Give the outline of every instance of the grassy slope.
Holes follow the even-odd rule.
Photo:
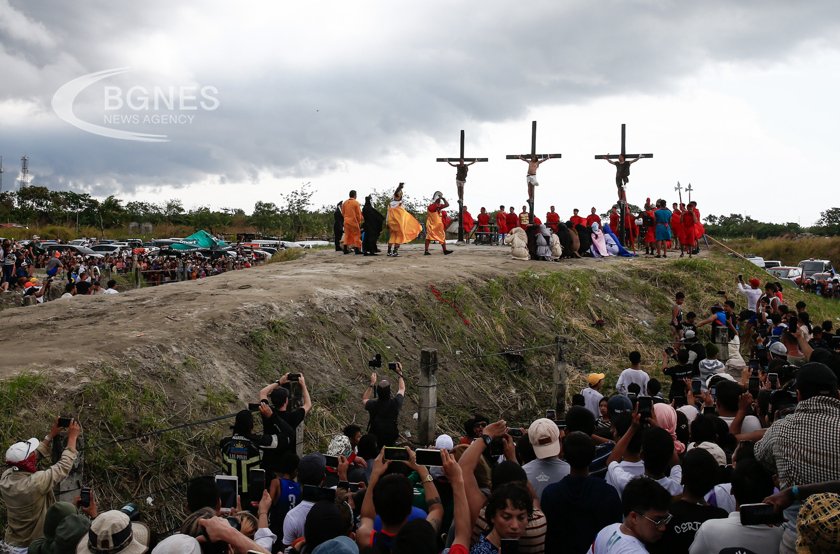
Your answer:
[[[74,414],[84,423],[89,449],[86,454],[86,482],[96,488],[105,508],[130,500],[142,502],[153,491],[154,506],[142,506],[155,527],[166,530],[182,516],[183,481],[188,477],[214,473],[217,440],[228,432],[229,421],[166,433],[160,436],[109,444],[113,439],[234,412],[255,399],[259,387],[286,371],[304,371],[316,405],[306,422],[305,449],[325,448],[330,436],[352,421],[367,423],[359,399],[367,381],[367,360],[378,351],[385,360],[401,359],[408,375],[407,403],[403,411],[403,428],[415,433],[416,389],[420,348],[437,347],[439,359],[439,429],[458,435],[465,416],[477,409],[491,417],[501,413],[509,422],[526,424],[551,404],[554,347],[526,350],[524,371],[512,372],[502,356],[490,355],[510,346],[530,348],[553,344],[555,336],[563,337],[566,356],[572,367],[569,394],[580,391],[586,371],[608,372],[607,385],[613,385],[631,350],[641,351],[647,368],[658,364],[669,339],[667,324],[673,293],[682,289],[687,295],[686,308],[700,313],[715,300],[717,289],[733,290],[734,274],[751,272],[751,265],[720,256],[663,262],[656,270],[605,264],[597,271],[545,265],[549,273],[526,272],[504,278],[436,285],[446,302],[437,299],[429,288],[370,294],[363,301],[306,303],[293,320],[269,320],[245,336],[230,336],[222,358],[185,344],[176,357],[169,348],[130,354],[110,365],[84,366],[73,375],[23,374],[0,385],[0,445],[47,432],[49,419],[59,414]],[[809,295],[807,301],[814,320],[838,316],[838,305]],[[793,291],[786,296],[791,304],[804,295]],[[593,326],[595,317],[606,320],[603,329]]]

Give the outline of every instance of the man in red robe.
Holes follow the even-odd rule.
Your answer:
[[[481,207],[480,212],[477,218],[477,232],[481,234],[481,241],[486,243],[490,243],[490,216],[486,211],[485,207]]]
[[[619,230],[620,226],[620,215],[618,212],[618,207],[614,205],[609,214],[610,220],[609,224],[612,231],[617,234]]]
[[[475,225],[475,221],[472,215],[468,212],[467,206],[463,206],[463,226],[465,237],[468,237],[472,231]]]
[[[550,211],[546,215],[546,225],[555,233],[557,233],[559,228],[560,218],[559,214],[555,210],[555,206],[550,206]]]
[[[585,225],[586,221],[583,217],[579,216],[579,211],[576,207],[573,211],[573,216],[569,219],[575,229],[577,225]]]
[[[683,231],[681,245],[681,258],[684,254],[686,250],[691,258],[696,243],[695,226],[696,222],[694,209],[691,202],[682,213],[681,217],[682,229]]]
[[[502,204],[495,216],[497,229],[498,244],[504,244],[504,239],[507,232],[507,224],[505,208]]]
[[[681,218],[682,212],[679,210],[678,203],[674,202],[672,205],[672,215],[670,225],[672,229],[672,235],[676,244],[674,246],[680,245],[681,249],[683,231],[682,227]]]
[[[519,226],[519,217],[516,212],[514,206],[510,206],[509,213],[506,214],[506,218],[507,230],[509,234],[514,229]]]
[[[591,213],[587,216],[586,221],[586,226],[591,229],[592,223],[598,223],[599,227],[603,226],[602,225],[601,218],[596,212],[597,211],[595,207],[591,207]]]

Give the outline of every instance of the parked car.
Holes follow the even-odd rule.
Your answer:
[[[45,246],[48,252],[51,253],[55,251],[67,252],[71,252],[81,256],[102,258],[105,256],[101,253],[98,253],[86,247],[69,244],[49,244]]]
[[[774,267],[767,270],[773,276],[782,281],[786,281],[794,284],[797,286],[802,286],[802,271],[799,267],[783,266],[777,266],[779,267]]]
[[[765,260],[765,266],[764,264],[765,269],[767,269],[781,267],[782,265],[781,261],[775,260]]]
[[[798,267],[802,269],[803,277],[807,279],[810,276],[816,273],[824,273],[822,272],[834,273],[834,270],[830,261],[830,260],[811,259],[803,260],[798,263]]]
[[[745,257],[748,261],[761,268],[765,268],[765,262],[763,258],[759,256],[751,255],[746,255]]]
[[[92,247],[90,249],[97,253],[115,255],[119,254],[122,249],[120,246],[112,244],[99,244]]]

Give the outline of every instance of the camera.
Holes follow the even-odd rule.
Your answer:
[[[514,428],[508,427],[506,431],[509,436],[513,438],[519,438],[523,436],[524,434],[521,428]]]
[[[368,367],[373,368],[377,368],[377,369],[382,367],[382,359],[380,354],[376,354],[372,359],[368,361]]]
[[[67,429],[69,427],[72,422],[73,418],[71,417],[62,416],[58,418],[58,422],[57,424],[59,428]]]
[[[395,371],[397,370],[397,362],[388,362],[387,368],[390,370]]]
[[[89,508],[91,504],[91,491],[90,487],[82,486],[80,494],[80,506],[84,508]]]
[[[289,382],[298,382],[300,378],[300,373],[289,373],[287,378]]]

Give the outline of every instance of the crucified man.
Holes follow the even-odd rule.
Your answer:
[[[467,176],[468,170],[468,166],[473,165],[477,161],[472,161],[467,163],[461,162],[457,163],[450,162],[446,162],[451,166],[456,168],[456,186],[458,191],[459,201],[459,205],[463,200],[463,191]]]
[[[640,158],[629,160],[625,160],[624,154],[620,154],[617,161],[606,159],[608,163],[616,166],[616,185],[618,189],[619,196],[619,200],[626,203],[625,187],[629,181],[630,165],[638,161]]]
[[[550,159],[550,154],[543,159],[540,159],[535,156],[520,156],[520,159],[528,164],[528,168],[526,177],[526,181],[528,188],[528,195],[529,203],[533,207],[534,199],[534,187],[539,185],[536,175],[539,165],[544,162]]]

